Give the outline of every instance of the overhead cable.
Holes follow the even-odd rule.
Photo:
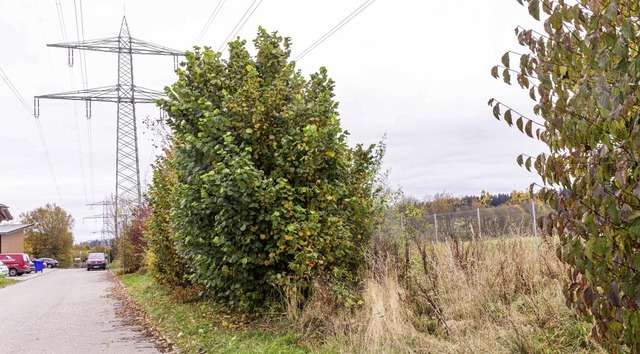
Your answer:
[[[308,54],[310,52],[321,44],[353,19],[373,3],[376,0],[367,0],[357,8],[331,29],[312,44],[308,47],[295,58],[294,57],[294,61],[298,61]]]
[[[62,6],[60,2],[60,0],[56,0],[56,8],[59,22],[64,42],[68,42],[67,35],[66,26],[65,22],[64,17]]]
[[[64,201],[62,197],[57,179],[54,171],[49,152],[39,119],[36,118],[35,120],[41,142],[54,185],[55,188],[61,203],[64,205]],[[32,113],[31,109],[17,89],[14,85],[1,67],[0,68],[0,76],[9,88],[10,90],[19,101],[25,109],[30,114]]]
[[[91,114],[90,111],[90,102],[88,102],[86,108],[87,124],[88,134],[88,138],[90,170],[90,182],[91,194],[92,200],[95,200],[94,171],[93,143],[92,136]],[[84,73],[83,80],[83,89],[86,90],[88,89],[88,80],[86,58],[86,52],[81,54],[82,68]],[[85,42],[84,19],[84,15],[83,11],[82,0],[79,0],[80,17],[81,29],[81,39],[83,43]]]
[[[74,13],[76,29],[76,37],[78,42],[84,42],[84,24],[82,8],[82,0],[78,1],[74,0]],[[85,202],[88,202],[88,198],[86,188],[84,165],[82,150],[81,146],[80,131],[78,119],[76,102],[73,103],[74,114],[76,122],[76,134],[78,142],[78,147],[80,160],[81,176],[83,180],[83,188],[85,195]],[[91,198],[95,198],[94,191],[93,160],[91,133],[90,130],[92,125],[88,125],[89,132],[88,136],[89,154]],[[80,59],[80,67],[82,82],[82,86],[84,90],[88,90],[88,82],[86,62],[86,53],[83,51],[79,51]],[[90,119],[89,112],[86,112],[86,117],[89,122]],[[73,76],[71,81],[75,81]]]
[[[220,0],[217,4],[213,11],[202,30],[200,32],[196,40],[195,39],[195,43],[197,46],[204,36],[219,13],[226,0]]]
[[[234,27],[230,33],[221,45],[218,51],[221,52],[225,49],[228,44],[228,41],[232,38],[236,36],[250,18],[258,7],[261,4],[262,0],[254,0]],[[255,5],[256,3],[257,1],[257,5]]]
[[[77,147],[82,183],[84,197],[86,204],[88,201],[85,172],[84,169],[84,162],[82,145],[80,131],[80,127],[76,101],[73,104],[73,110]],[[61,30],[61,34],[64,42],[68,42],[68,38],[63,8],[59,0],[56,0],[56,7],[58,15],[58,19]],[[76,90],[75,77],[73,69],[73,54],[70,49],[69,62],[69,73],[72,90]],[[76,0],[74,0],[74,10],[76,29],[77,39],[80,40],[80,32]],[[81,72],[83,83],[86,81],[84,75],[82,57],[82,53],[80,53]]]

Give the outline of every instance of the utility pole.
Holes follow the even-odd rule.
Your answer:
[[[91,118],[91,101],[117,103],[117,137],[116,162],[115,225],[114,232],[117,239],[119,232],[119,217],[125,220],[132,206],[141,202],[141,195],[135,103],[154,103],[155,99],[163,97],[163,92],[135,86],[133,80],[133,54],[152,55],[169,55],[174,57],[174,70],[178,64],[178,57],[184,55],[183,51],[167,48],[131,37],[126,19],[123,17],[119,36],[102,39],[52,44],[46,46],[54,47],[67,48],[69,65],[73,67],[73,49],[118,53],[118,85],[36,96],[34,98],[34,117],[39,118],[39,99],[57,99],[85,101],[87,119]]]

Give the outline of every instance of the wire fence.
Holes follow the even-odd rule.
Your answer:
[[[549,212],[532,202],[520,205],[506,205],[488,208],[478,208],[457,212],[423,215],[421,219],[407,219],[393,220],[392,224],[399,223],[398,227],[405,232],[409,229],[414,230],[414,236],[438,242],[449,239],[472,240],[476,238],[490,238],[520,236],[525,237],[538,237],[541,229],[536,221],[536,218]]]

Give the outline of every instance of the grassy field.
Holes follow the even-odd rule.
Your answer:
[[[271,353],[341,352],[372,353],[403,353],[407,352],[446,353],[595,353],[604,352],[589,337],[590,325],[583,323],[564,304],[562,289],[565,268],[555,257],[554,246],[547,241],[537,247],[532,239],[515,237],[482,241],[412,244],[407,265],[402,247],[396,253],[391,246],[377,258],[370,260],[363,285],[364,305],[354,311],[341,310],[332,305],[327,290],[318,284],[313,300],[303,309],[290,309],[280,316],[273,316],[256,322],[237,317],[210,303],[184,294],[176,294],[154,284],[148,275],[128,275],[119,277],[137,303],[141,305],[158,332],[185,353],[221,353],[230,352]]]
[[[4,288],[5,287],[13,284],[18,282],[20,281],[12,279],[0,275],[0,288]]]

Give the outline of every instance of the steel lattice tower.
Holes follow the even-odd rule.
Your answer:
[[[133,77],[132,48],[132,40],[125,18],[123,21],[118,39],[118,64],[117,139],[116,164],[116,195],[121,199],[140,202],[140,184],[138,150]]]
[[[91,101],[117,103],[117,133],[116,166],[115,223],[116,238],[118,233],[118,220],[121,216],[128,215],[127,208],[141,201],[141,195],[135,103],[153,103],[155,99],[165,96],[163,92],[135,86],[133,79],[133,54],[156,55],[170,55],[174,57],[174,69],[177,64],[178,56],[183,56],[183,52],[136,39],[131,37],[126,19],[124,16],[119,36],[103,39],[52,44],[46,46],[68,48],[69,56],[69,65],[73,66],[73,49],[118,53],[118,85],[104,87],[36,96],[34,98],[34,115],[39,118],[39,99],[52,99],[81,100],[86,102],[86,116],[91,119]]]

